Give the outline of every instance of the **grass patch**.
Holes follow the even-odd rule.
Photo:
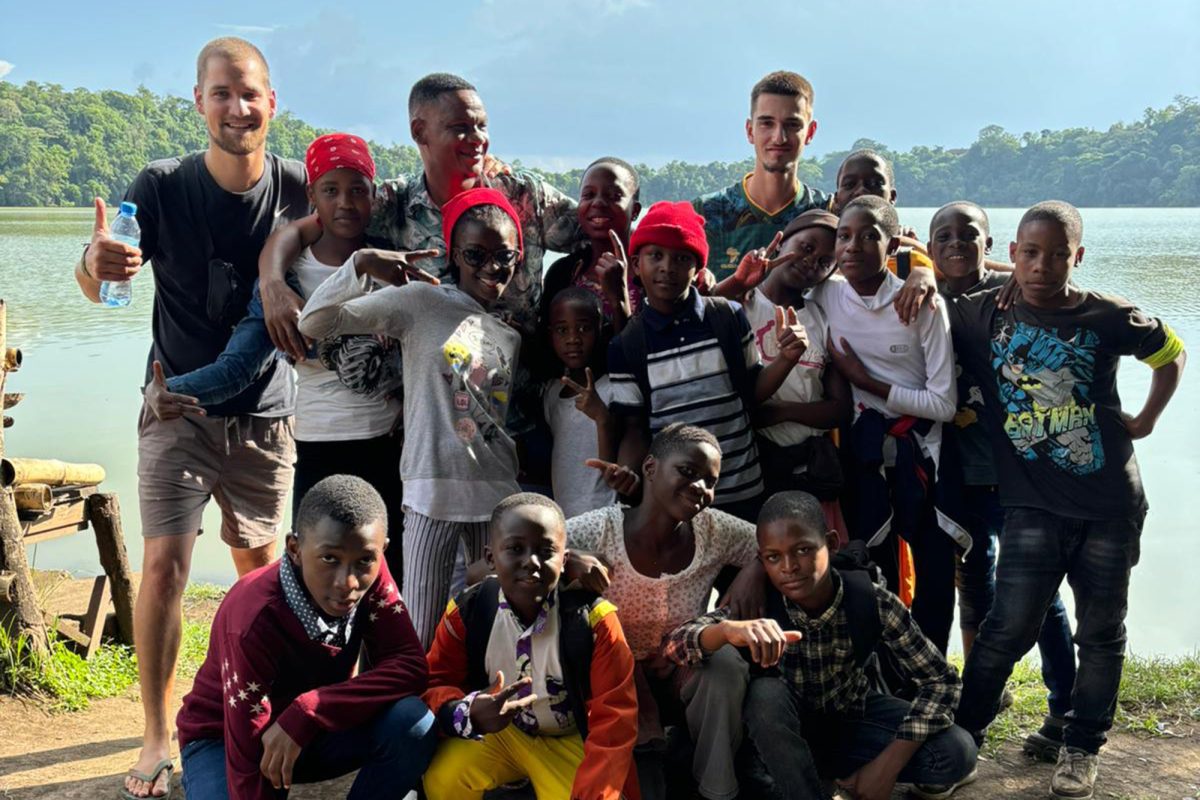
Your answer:
[[[137,681],[136,660],[130,648],[118,645],[102,645],[89,661],[81,658],[62,639],[54,638],[47,653],[33,651],[26,636],[14,638],[0,625],[0,690],[13,695],[21,694],[46,700],[51,710],[72,711],[84,709],[93,700],[122,694]]]
[[[89,661],[81,658],[62,639],[54,638],[47,654],[34,651],[25,637],[14,638],[0,625],[0,692],[31,697],[43,702],[52,711],[72,711],[85,709],[92,700],[122,695],[137,682],[137,661],[132,649],[124,645],[103,644]],[[196,584],[188,587],[184,596],[184,617],[178,671],[181,677],[192,678],[202,664],[207,651],[212,616],[226,592],[226,588],[211,584]]]
[[[1129,656],[1125,660],[1114,730],[1155,737],[1181,736],[1195,733],[1200,725],[1200,654],[1175,658]],[[1008,686],[1014,697],[1014,705],[999,715],[989,730],[984,752],[993,756],[1005,742],[1019,742],[1040,726],[1047,711],[1046,699],[1047,691],[1043,684],[1039,664],[1027,659],[1016,665]]]

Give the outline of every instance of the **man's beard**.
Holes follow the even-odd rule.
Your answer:
[[[222,135],[215,136],[210,132],[210,142],[225,152],[235,156],[241,156],[248,155],[258,150],[263,146],[267,136],[267,127],[263,125],[244,135],[238,136],[226,133],[222,129]]]
[[[762,164],[764,171],[770,173],[785,173],[794,169],[797,163],[793,161],[774,164],[765,162]]]

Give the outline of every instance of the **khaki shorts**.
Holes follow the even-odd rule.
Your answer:
[[[208,418],[189,415],[162,422],[144,405],[139,420],[138,470],[140,515],[144,538],[201,533],[202,515],[210,497],[215,499],[222,512],[221,539],[234,548],[253,548],[273,543],[284,515],[286,497],[292,485],[295,457],[292,416],[273,418],[246,416]]]

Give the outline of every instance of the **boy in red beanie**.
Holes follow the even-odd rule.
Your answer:
[[[652,436],[672,422],[683,422],[710,430],[722,444],[722,465],[714,502],[716,507],[752,522],[755,518],[764,490],[749,412],[775,392],[807,347],[806,333],[792,309],[775,308],[780,358],[764,369],[747,319],[740,305],[721,298],[702,297],[692,285],[697,272],[704,267],[709,253],[703,218],[686,202],[660,202],[651,207],[631,237],[630,251],[645,293],[646,305],[609,346],[609,369],[613,395],[612,411],[625,422],[618,461],[633,471],[639,470]]]

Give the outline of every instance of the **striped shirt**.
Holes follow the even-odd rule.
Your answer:
[[[752,499],[764,491],[752,427],[742,388],[736,386],[713,326],[707,321],[704,300],[693,287],[686,301],[671,315],[662,314],[646,304],[641,311],[647,360],[645,368],[650,397],[645,399],[635,371],[639,367],[628,363],[620,336],[610,344],[608,356],[614,414],[647,418],[651,437],[671,423],[680,422],[704,428],[717,438],[722,450],[722,464],[714,502],[716,506]],[[762,366],[749,323],[740,305],[733,304],[748,380],[754,380]]]

